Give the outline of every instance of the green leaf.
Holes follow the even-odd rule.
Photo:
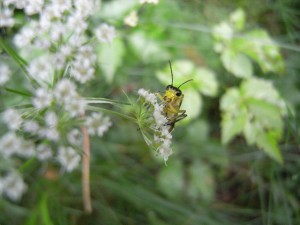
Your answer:
[[[226,49],[223,53],[222,52],[221,59],[225,68],[230,72],[237,77],[244,78],[248,78],[252,76],[253,74],[253,70],[251,61],[244,55],[240,53],[237,53],[230,49]]]
[[[188,115],[188,118],[197,118],[201,112],[202,110],[202,99],[200,94],[194,89],[186,89],[184,92],[184,97],[181,109],[186,110],[186,114]],[[186,121],[188,120],[184,120],[182,121]]]
[[[148,38],[146,34],[142,32],[136,32],[129,37],[129,42],[136,55],[140,58],[141,61],[149,63],[150,62],[166,61],[171,58],[170,57],[169,53],[161,46],[160,47],[159,43],[152,39]]]
[[[198,87],[198,88],[203,95],[212,96],[216,96],[218,91],[218,83],[214,73],[210,70],[205,68],[198,68],[200,69],[196,69],[194,76],[194,82]]]
[[[278,145],[277,141],[272,132],[264,133],[266,132],[262,132],[257,134],[257,145],[264,151],[272,158],[278,162],[278,163],[283,164],[283,159],[280,151]]]
[[[108,44],[101,44],[97,50],[98,58],[98,62],[102,70],[107,81],[107,82],[111,83],[114,77],[116,71],[119,66],[121,65],[125,51],[124,43],[123,43],[121,39],[115,38],[112,43]]]
[[[236,30],[242,30],[244,28],[245,20],[245,14],[244,10],[240,9],[235,10],[232,14],[231,12],[230,18],[230,21],[233,26]]]
[[[240,97],[241,99],[239,91],[237,88],[229,88],[221,98],[220,105],[221,110],[226,111],[231,111],[238,110],[239,107]]]
[[[247,99],[247,106],[250,113],[255,117],[258,122],[262,124],[263,127],[271,129],[281,130],[283,126],[283,122],[281,117],[280,114],[280,109],[276,106],[270,103],[263,100],[250,98],[252,99]]]
[[[222,143],[225,144],[231,141],[233,137],[234,137],[242,132],[244,128],[248,118],[248,114],[247,113],[246,108],[242,108],[237,111],[239,112],[231,112],[223,114],[222,122],[221,127],[222,125]]]
[[[248,98],[253,98],[257,99],[266,100],[265,101],[277,106],[279,108],[282,115],[285,115],[286,111],[285,103],[284,102],[276,89],[273,85],[271,81],[266,80],[257,78],[252,78],[243,82],[241,86],[241,93],[243,97]]]

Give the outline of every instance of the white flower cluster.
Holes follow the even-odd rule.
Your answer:
[[[20,175],[15,172],[10,172],[12,173],[9,173],[5,176],[4,177],[0,177],[0,195],[2,195],[6,196],[10,199],[14,201],[18,201],[27,189],[27,186]]]
[[[152,115],[154,123],[150,128],[154,131],[154,142],[158,145],[157,150],[159,154],[163,157],[165,161],[167,161],[169,156],[172,154],[171,143],[172,136],[170,132],[169,131],[169,127],[167,124],[168,121],[163,112],[163,105],[158,103],[156,94],[151,93],[144,89],[139,89],[138,92],[139,95],[144,98],[146,102],[151,104],[153,109]]]
[[[11,75],[11,71],[9,67],[7,66],[9,65],[4,64],[0,64],[0,86],[2,86],[9,81]],[[0,19],[1,21],[1,17]]]
[[[145,3],[152,4],[158,4],[159,2],[159,0],[139,0],[140,4],[147,4]]]
[[[14,22],[13,15],[14,9],[23,9],[25,14],[30,18],[27,22],[14,37],[14,44],[21,49],[23,54],[30,56],[32,51],[40,52],[44,50],[43,54],[38,54],[38,58],[29,61],[28,71],[31,76],[40,83],[50,84],[53,78],[54,70],[61,70],[69,64],[72,69],[71,74],[79,83],[85,83],[94,77],[96,56],[95,49],[92,45],[87,43],[88,40],[85,34],[88,28],[88,20],[99,7],[99,1],[95,0],[86,1],[84,0],[54,0],[50,1],[38,0],[4,0],[3,6],[0,5],[0,27],[9,26],[13,26]],[[111,42],[114,38],[116,34],[114,27],[104,23],[99,25],[92,31],[99,42]]]
[[[88,129],[88,133],[91,135],[97,135],[101,137],[102,137],[104,133],[108,130],[108,128],[112,126],[112,122],[111,122],[109,117],[104,117],[102,113],[92,113],[91,116],[90,116],[86,118],[86,125]]]

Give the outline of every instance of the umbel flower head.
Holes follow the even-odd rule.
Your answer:
[[[154,149],[163,157],[166,162],[172,153],[171,144],[172,136],[169,131],[169,127],[167,124],[168,120],[163,113],[163,104],[159,103],[155,94],[143,89],[139,89],[138,93],[140,97],[139,100],[139,108],[138,112],[136,116],[139,127],[146,142],[150,147]]]

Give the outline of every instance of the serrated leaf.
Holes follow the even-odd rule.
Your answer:
[[[270,103],[263,100],[250,98],[251,99],[247,99],[247,106],[250,113],[255,117],[258,122],[262,124],[265,128],[280,130],[281,130],[283,126],[283,122],[281,117],[280,114],[280,109],[276,106]]]
[[[194,75],[195,71],[195,67],[192,62],[191,62],[187,60],[177,60],[172,62],[171,62],[173,74],[174,83],[173,84],[174,86],[178,86],[187,80],[192,78]],[[161,71],[156,72],[156,76],[163,84],[167,85],[171,84],[172,77],[171,76],[171,71],[168,63],[168,65]],[[193,86],[197,84],[193,80]],[[187,87],[183,86],[183,89]]]
[[[243,130],[247,121],[248,116],[245,108],[240,108],[237,113],[232,112],[226,113],[223,115],[222,122],[222,143],[225,144],[231,141],[233,137],[234,137],[238,134],[240,134]]]
[[[259,147],[268,154],[268,155],[279,163],[281,164],[283,163],[283,159],[281,153],[279,149],[278,144],[276,139],[271,132],[265,133],[266,132],[262,132],[257,135],[257,137],[256,142]]]
[[[230,21],[233,26],[236,30],[242,30],[244,28],[245,20],[245,14],[244,10],[240,9],[235,10],[232,14],[231,12],[230,18]]]
[[[159,45],[159,43],[152,39],[148,38],[146,34],[142,32],[136,32],[129,37],[129,41],[131,46],[135,53],[141,60],[148,63],[151,62],[166,61],[171,58],[170,57],[168,52],[163,48]]]
[[[239,102],[240,102],[240,94],[238,89],[236,88],[231,88],[226,91],[226,93],[221,97],[220,106],[221,110],[226,111],[230,111],[237,110]]]
[[[124,44],[121,39],[116,38],[109,44],[101,44],[97,50],[98,57],[98,63],[100,67],[103,72],[107,82],[112,82],[113,79],[116,71],[119,66],[121,65],[125,50]]]
[[[240,53],[237,53],[230,49],[226,49],[223,53],[222,52],[221,59],[225,68],[230,72],[237,77],[244,78],[248,78],[252,76],[253,74],[253,70],[251,61],[244,55]]]
[[[285,115],[286,111],[285,103],[283,101],[275,87],[273,86],[272,82],[267,80],[256,78],[252,78],[243,82],[241,86],[241,93],[243,97],[250,98],[261,99],[266,101],[280,108],[281,115]]]
[[[201,112],[202,110],[202,99],[200,94],[194,89],[186,89],[184,92],[184,97],[181,109],[186,110],[186,114],[188,115],[188,118],[197,118]],[[187,121],[186,118],[185,121]]]
[[[194,82],[196,86],[197,84],[198,89],[203,95],[212,96],[216,96],[218,91],[218,83],[214,73],[210,70],[205,68],[198,68],[200,69],[196,69],[194,76]]]

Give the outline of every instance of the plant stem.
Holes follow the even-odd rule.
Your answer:
[[[83,135],[84,138],[83,143],[83,148],[84,152],[83,156],[82,173],[82,179],[83,195],[84,211],[89,214],[92,212],[91,200],[90,191],[90,145],[89,136],[87,130],[88,129],[84,126],[81,126],[81,128]]]

